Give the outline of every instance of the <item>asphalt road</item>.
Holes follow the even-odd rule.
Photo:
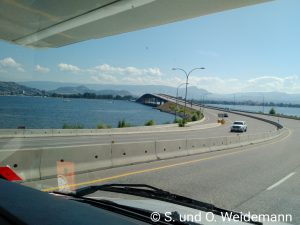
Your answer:
[[[292,214],[292,224],[300,224],[300,138],[300,121],[285,119],[281,119],[281,123],[290,130],[287,135],[279,139],[260,144],[223,151],[207,153],[196,155],[133,165],[123,167],[108,169],[87,174],[78,175],[76,178],[77,187],[99,184],[110,183],[135,183],[152,185],[178,194],[183,195],[199,200],[215,204],[217,206],[246,213],[250,212],[253,214]],[[28,183],[28,185],[40,188],[57,185],[57,181],[54,179],[43,181],[43,186],[39,186],[35,183]]]
[[[289,129],[289,133],[284,137],[264,143],[228,150],[152,162],[114,168],[83,174],[77,175],[75,179],[78,187],[90,185],[109,183],[136,183],[152,185],[169,191],[213,204],[228,209],[259,214],[292,214],[292,224],[300,224],[300,138],[300,121],[285,119],[280,118],[280,122]],[[275,129],[274,126],[257,120],[229,113],[229,117],[226,121],[226,125],[213,128],[190,131],[151,133],[113,135],[62,137],[22,138],[6,138],[0,139],[0,149],[27,148],[37,148],[51,146],[59,146],[89,143],[109,143],[113,140],[118,142],[187,138],[200,138],[233,135],[238,135],[229,131],[229,124],[235,120],[246,120],[248,124],[248,133],[254,133],[267,131]],[[58,184],[56,179],[50,179],[45,181],[28,183],[26,185],[45,190]],[[206,119],[204,123],[208,124],[216,121],[217,110],[205,109]],[[276,122],[277,118],[269,117]]]
[[[113,140],[115,143],[148,141],[159,140],[166,140],[192,138],[202,138],[226,136],[237,135],[242,135],[244,134],[229,133],[229,127],[233,120],[245,120],[248,124],[248,128],[247,133],[260,133],[276,129],[273,125],[254,119],[229,113],[229,117],[226,120],[225,125],[211,128],[205,128],[205,124],[216,124],[218,111],[210,109],[204,109],[205,119],[202,124],[200,124],[198,130],[196,125],[191,131],[191,128],[183,128],[179,131],[170,131],[161,129],[160,132],[153,131],[153,133],[146,132],[146,133],[141,132],[128,134],[112,134],[89,136],[68,136],[56,137],[12,138],[0,138],[0,151],[3,149],[35,149],[60,146],[61,147],[88,144],[104,144],[111,143]]]

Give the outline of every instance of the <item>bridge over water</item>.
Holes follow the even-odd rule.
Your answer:
[[[149,93],[145,94],[138,99],[137,100],[136,102],[147,105],[154,106],[158,106],[163,104],[169,101],[166,97],[162,96],[159,94],[152,94]]]

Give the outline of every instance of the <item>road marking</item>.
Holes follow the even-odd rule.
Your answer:
[[[295,175],[296,172],[293,172],[291,173],[280,180],[266,189],[267,190],[269,191],[273,189],[281,184],[287,180],[294,175]]]
[[[102,183],[100,182],[108,181],[129,176],[139,174],[145,173],[162,170],[165,169],[175,167],[184,165],[191,164],[207,160],[218,158],[225,156],[236,154],[242,152],[240,151],[236,151],[234,152],[226,153],[219,155],[203,158],[194,160],[186,161],[184,162],[171,164],[163,166],[140,170],[135,171],[121,174],[113,176],[97,179],[79,183],[71,185],[65,185],[68,187],[76,187],[85,185],[89,185],[97,183]],[[60,188],[65,188],[63,187],[49,187],[51,188],[46,188],[41,190],[46,192],[58,190]]]
[[[81,186],[94,184],[112,180],[129,176],[139,174],[157,171],[183,165],[191,164],[207,160],[219,158],[225,156],[241,153],[243,153],[246,151],[257,148],[257,146],[248,146],[242,151],[239,149],[233,152],[227,153],[222,154],[214,156],[204,158],[178,163],[157,167],[141,170],[125,173],[113,176],[92,180],[71,185],[71,187],[77,187]],[[49,187],[51,188],[46,188],[41,190],[46,192],[58,190],[60,188],[65,188],[63,187]],[[286,139],[291,133],[291,132],[288,128],[289,134],[283,138],[280,139],[273,142],[265,143],[265,145],[273,144]],[[153,161],[156,162],[160,162],[158,161]]]
[[[30,150],[39,150],[44,149],[42,150],[49,149],[62,149],[66,148],[85,147],[90,147],[95,146],[108,145],[112,143],[106,143],[88,144],[80,144],[74,145],[72,142],[72,145],[55,146],[37,147],[24,148],[12,149],[1,149],[4,151],[9,152],[13,152],[21,150],[27,151]],[[198,130],[214,128],[215,127],[219,127],[220,125],[221,124],[213,123],[211,124],[206,124],[209,125],[213,125],[209,127],[199,127],[191,128],[183,130],[174,130],[169,133],[176,132],[182,132]],[[145,139],[142,141],[134,141],[118,142],[121,143],[137,143],[135,142],[141,143],[146,141],[147,142],[154,141],[150,139]],[[155,133],[162,132],[160,131],[156,131]],[[75,135],[73,138],[76,137]],[[212,137],[207,137],[210,138]],[[164,130],[163,132],[165,132]]]
[[[173,127],[177,129],[169,130],[159,130],[141,131],[137,131],[124,132],[104,133],[79,133],[74,135],[70,134],[68,134],[65,136],[56,135],[56,134],[52,136],[39,136],[41,135],[35,136],[16,137],[0,137],[1,142],[2,144],[2,142],[1,138],[7,139],[16,138],[20,139],[27,138],[38,138],[42,137],[43,138],[47,137],[54,138],[66,138],[71,137],[69,138],[75,137],[94,136],[92,137],[99,136],[104,136],[119,135],[138,134],[165,133],[182,132],[200,130],[215,128],[220,126],[220,124],[216,123],[209,123],[205,124],[201,124],[200,126],[196,126],[196,125],[188,127],[188,126],[183,128]],[[39,139],[42,140],[46,140],[44,139]]]

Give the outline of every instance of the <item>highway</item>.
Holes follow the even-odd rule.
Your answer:
[[[217,126],[217,115],[220,111],[209,109],[204,109],[205,119],[203,122],[196,126],[192,127],[180,128],[179,130],[176,126],[176,132],[170,128],[168,129],[159,129],[161,130],[154,129],[153,132],[144,132],[140,131],[128,133],[106,134],[91,136],[70,136],[52,137],[16,138],[0,138],[0,151],[3,149],[37,149],[51,147],[59,147],[79,145],[85,145],[106,144],[114,141],[114,143],[137,142],[159,140],[171,140],[175,139],[198,138],[244,135],[240,133],[233,133],[229,132],[229,127],[234,120],[245,120],[248,124],[247,134],[260,133],[277,129],[273,125],[254,119],[247,117],[236,115],[232,113],[228,113],[229,117],[226,120],[225,125]],[[206,126],[212,124],[214,128],[207,128]]]
[[[172,192],[199,200],[215,204],[217,206],[246,213],[267,214],[292,214],[292,224],[300,224],[300,153],[299,149],[300,143],[300,121],[280,118],[280,122],[289,129],[285,136],[263,143],[221,151],[204,153],[200,154],[170,159],[106,169],[89,173],[76,175],[75,180],[76,184],[75,188],[90,185],[109,183],[135,183],[152,185]],[[109,143],[113,140],[118,143],[134,141],[155,140],[169,140],[181,138],[202,138],[244,134],[229,133],[229,124],[234,120],[246,120],[248,124],[248,133],[255,133],[268,131],[276,129],[273,125],[254,119],[230,113],[225,125],[207,129],[155,133],[142,133],[107,135],[66,137],[15,138],[0,138],[0,149],[25,149],[29,148],[38,149],[58,146],[60,147],[72,145]],[[53,186],[57,186],[57,179],[49,179],[41,181],[26,182],[25,184],[46,191],[51,191]],[[218,111],[210,109],[205,109],[206,120],[201,125],[215,123]],[[265,116],[266,118],[277,121],[276,117]]]
[[[133,165],[103,170],[87,174],[76,175],[76,179],[77,187],[99,184],[110,183],[142,183],[152,185],[179,194],[214,204],[217,206],[237,211],[249,212],[258,214],[291,214],[293,219],[291,224],[300,224],[300,148],[300,121],[285,119],[281,119],[281,123],[290,130],[286,136],[260,144],[223,151],[213,152],[190,156]],[[41,182],[47,186],[56,185],[56,179]],[[36,187],[36,183],[27,183],[27,185]]]

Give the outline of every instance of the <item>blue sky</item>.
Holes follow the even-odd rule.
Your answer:
[[[161,84],[175,87],[185,81],[185,75],[179,71],[172,71],[171,67],[178,67],[189,70],[195,67],[205,67],[205,70],[194,71],[190,77],[190,84],[217,93],[226,93],[256,91],[281,91],[291,93],[300,93],[300,13],[300,0],[279,0],[252,6],[223,12],[179,22],[96,40],[87,41],[55,49],[32,49],[0,42],[0,80],[7,81],[51,81],[85,83],[114,84]]]

